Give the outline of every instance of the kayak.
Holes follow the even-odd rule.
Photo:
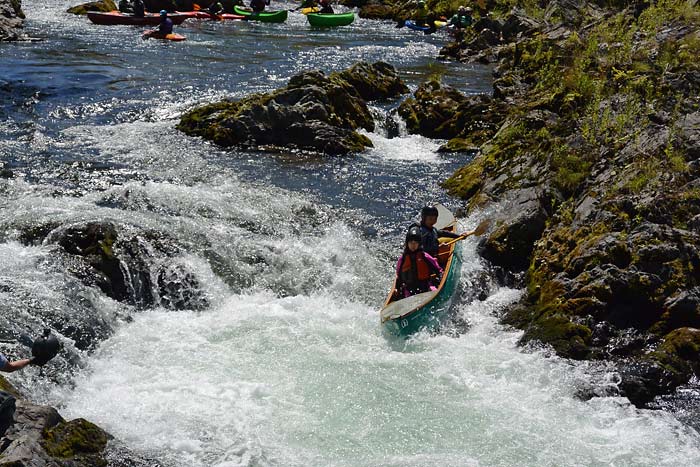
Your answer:
[[[383,327],[392,335],[406,337],[422,329],[433,330],[437,329],[447,316],[447,312],[453,301],[461,273],[461,266],[462,262],[460,242],[456,242],[441,246],[438,254],[440,263],[444,270],[441,280],[436,290],[418,294],[399,299],[393,293],[397,286],[395,277],[392,288],[380,312],[380,317]],[[437,205],[439,215],[435,228],[456,232],[456,221],[453,214],[442,205]]]
[[[404,24],[410,29],[420,31],[427,31],[430,29],[428,26],[416,24],[413,20],[406,20]],[[435,20],[434,23],[436,28],[438,29],[446,26],[448,22]]]
[[[355,17],[353,12],[346,12],[348,13],[334,14],[327,14],[313,13],[307,14],[307,19],[310,25],[317,27],[328,27],[343,26],[351,24],[354,21]]]
[[[142,39],[147,39],[151,38],[156,39],[174,41],[182,41],[187,40],[185,36],[175,33],[166,34],[162,34],[156,31],[147,31],[142,35]]]
[[[100,25],[158,25],[161,20],[159,14],[151,13],[146,13],[144,17],[137,17],[133,15],[124,14],[116,10],[108,12],[87,11],[88,18],[92,23]],[[178,25],[192,16],[188,14],[173,13],[168,15],[174,25]]]
[[[320,9],[319,7],[305,7],[307,8],[303,8],[300,10],[302,14],[307,15],[311,13],[316,13],[321,10]]]
[[[243,9],[238,6],[234,6],[234,12],[239,15],[245,16],[248,20],[264,22],[275,23],[281,23],[287,20],[287,10],[271,11],[265,11],[256,13],[248,10]]]

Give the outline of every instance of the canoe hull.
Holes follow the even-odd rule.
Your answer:
[[[447,259],[446,263],[441,261],[444,266],[444,272],[437,290],[414,295],[397,300],[393,293],[397,286],[396,279],[380,313],[380,319],[386,332],[392,335],[406,337],[422,329],[437,330],[446,320],[450,316],[447,312],[452,303],[459,284],[462,261],[461,244],[457,242],[450,242],[446,238],[442,243],[438,257]],[[456,232],[456,221],[452,213],[442,205],[436,205],[439,213],[436,229]]]
[[[308,21],[311,26],[318,27],[330,27],[345,26],[351,24],[355,18],[353,11],[348,13],[338,14],[328,14],[310,13],[306,15]]]
[[[274,23],[281,23],[287,20],[287,10],[282,10],[271,12],[265,12],[265,11],[257,13],[242,9],[237,6],[234,6],[234,12],[238,15],[244,16],[246,20]]]
[[[448,314],[447,312],[452,304],[458,288],[461,274],[462,257],[460,245],[454,251],[452,258],[452,263],[450,269],[447,273],[448,276],[443,287],[429,303],[406,315],[388,319],[383,324],[386,331],[395,336],[403,337],[407,337],[421,330],[433,331],[439,329]]]
[[[94,24],[103,25],[126,25],[149,26],[154,26],[160,24],[160,14],[147,13],[144,17],[136,17],[132,15],[125,15],[116,10],[109,12],[87,12],[88,19]],[[176,26],[192,16],[186,14],[179,14],[175,13],[168,16]]]

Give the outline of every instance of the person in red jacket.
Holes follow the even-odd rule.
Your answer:
[[[429,254],[423,251],[421,244],[422,239],[420,226],[412,226],[407,233],[404,251],[397,264],[396,270],[397,278],[397,291],[402,298],[436,289],[433,283],[435,278],[438,281],[443,272],[436,259]]]

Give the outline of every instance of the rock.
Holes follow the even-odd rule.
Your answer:
[[[384,62],[375,62],[373,65],[366,62],[358,62],[349,69],[331,76],[332,80],[334,76],[347,83],[358,93],[360,97],[366,101],[384,100],[402,95],[409,92],[408,88],[398,75],[397,71],[390,65]]]
[[[460,138],[465,141],[464,146],[478,146],[482,144],[496,132],[503,120],[501,104],[484,95],[476,95],[466,96],[457,90],[449,86],[443,86],[439,81],[431,80],[420,85],[412,97],[403,101],[398,109],[398,113],[406,122],[408,132],[414,134],[420,134],[427,137],[447,139]],[[454,145],[460,144],[455,140]]]
[[[2,178],[9,179],[14,177],[14,173],[9,169],[4,168],[0,169],[0,178]]]
[[[192,136],[201,136],[223,146],[235,145],[262,149],[290,147],[333,155],[358,152],[372,145],[368,138],[355,131],[361,128],[370,131],[374,129],[374,120],[364,99],[384,99],[397,96],[407,90],[394,69],[385,63],[379,62],[374,64],[360,63],[345,71],[326,76],[320,71],[305,72],[291,78],[288,86],[268,94],[250,96],[235,102],[225,101],[195,109],[182,116],[178,129]]]
[[[539,188],[525,188],[509,193],[510,199],[503,203],[502,209],[494,220],[497,226],[479,245],[479,253],[494,264],[510,270],[523,271],[529,266],[534,244],[541,236],[549,216],[542,201],[546,199]]]
[[[618,365],[618,369],[621,379],[619,386],[621,391],[621,395],[626,397],[636,406],[641,407],[650,402],[659,394],[667,394],[673,391],[681,382],[675,377],[673,373],[665,369],[659,363],[651,361],[644,361],[626,360]]]
[[[395,9],[391,6],[372,2],[374,3],[369,3],[361,7],[358,16],[361,18],[378,20],[389,19],[394,19]]]
[[[23,466],[32,467],[77,467],[122,466],[157,467],[159,463],[135,455],[118,443],[108,443],[113,437],[102,429],[87,420],[79,419],[67,421],[52,407],[36,405],[24,400],[18,400],[14,423],[0,439],[0,466],[13,467]],[[114,459],[115,451],[118,452],[118,458]]]
[[[659,348],[652,354],[661,362],[671,366],[679,372],[692,373],[700,376],[700,328],[681,327],[665,335]]]
[[[97,1],[81,4],[70,8],[66,12],[78,15],[86,15],[88,11],[107,12],[117,10],[117,6],[113,0],[101,0]]]
[[[21,9],[21,4],[20,0],[0,0],[0,42],[5,41],[16,41],[23,38],[21,31],[23,24],[24,14]],[[10,178],[12,175],[11,171],[7,174],[3,168],[3,173],[0,177],[5,178]]]
[[[502,35],[503,39],[507,41],[512,41],[519,35],[530,35],[534,32],[542,29],[544,25],[541,22],[530,17],[522,10],[514,7],[509,16],[508,16],[498,32]]]
[[[138,231],[109,222],[90,222],[83,224],[61,226],[49,232],[43,242],[47,244],[57,244],[68,255],[65,259],[68,270],[86,284],[97,286],[110,297],[144,308],[159,304],[176,309],[201,309],[209,305],[198,281],[191,272],[184,270],[183,266],[164,260],[179,255],[182,249],[172,240],[155,231]],[[65,333],[70,329],[59,329]]]

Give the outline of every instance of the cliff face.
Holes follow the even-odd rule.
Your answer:
[[[0,41],[14,41],[22,38],[21,31],[24,15],[21,9],[21,0],[0,0]]]
[[[557,0],[513,9],[494,1],[493,11],[504,11],[502,17],[477,18],[477,27],[467,30],[442,53],[464,61],[496,61],[493,105],[502,117],[471,163],[459,170],[444,183],[450,192],[466,199],[471,210],[499,204],[495,228],[481,244],[481,253],[497,267],[505,281],[522,276],[528,296],[504,317],[504,322],[525,329],[523,341],[538,340],[552,345],[563,356],[584,359],[609,359],[617,362],[622,377],[621,391],[639,406],[700,374],[700,222],[700,142],[700,9],[696,1],[662,0],[652,5],[641,2],[614,2],[612,7],[579,0]],[[474,139],[469,131],[458,135],[464,140],[481,141],[483,132]]]

